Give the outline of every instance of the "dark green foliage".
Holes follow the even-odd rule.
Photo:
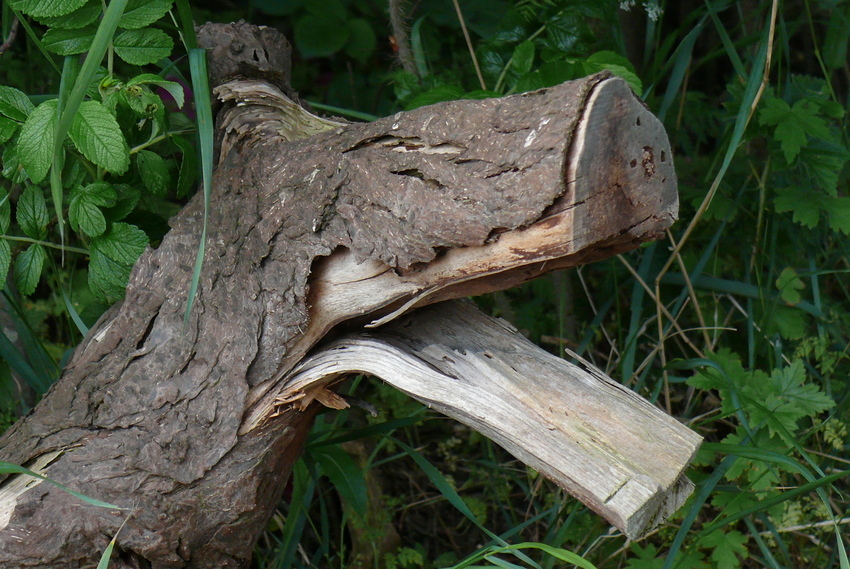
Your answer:
[[[413,73],[403,70],[393,47],[386,3],[358,0],[323,2],[255,0],[244,6],[210,2],[193,6],[196,21],[250,19],[282,30],[294,44],[293,86],[317,108],[364,119],[449,99],[493,97],[544,87],[606,69],[625,78],[664,122],[674,146],[682,209],[670,239],[624,256],[477,300],[483,308],[507,318],[550,351],[568,346],[703,434],[707,441],[689,474],[698,488],[684,508],[650,538],[636,545],[610,533],[606,523],[478,434],[444,419],[376,381],[357,380],[348,388],[383,411],[376,419],[356,409],[321,415],[303,460],[294,469],[292,489],[257,550],[257,567],[370,566],[408,569],[455,566],[555,567],[570,563],[632,568],[847,567],[846,536],[850,339],[850,222],[847,54],[850,31],[850,4],[820,0],[796,0],[775,4],[732,1],[460,0],[479,75],[452,0],[410,2],[406,5]],[[28,15],[26,36],[0,57],[0,234],[0,277],[10,272],[8,295],[26,357],[4,336],[0,337],[1,422],[34,402],[12,387],[11,371],[40,395],[58,373],[55,362],[110,301],[120,297],[130,266],[148,242],[157,243],[167,218],[194,189],[197,169],[188,67],[165,0],[127,0],[122,14],[104,12],[101,2],[16,0],[3,3],[2,33],[7,35],[13,13]],[[391,527],[400,537],[394,546],[382,541]],[[184,18],[176,19],[189,47],[193,47]],[[88,69],[75,54],[96,53]],[[355,559],[365,542],[375,557]]]

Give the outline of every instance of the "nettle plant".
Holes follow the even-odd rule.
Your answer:
[[[0,149],[3,158],[0,186],[0,277],[5,283],[9,270],[21,295],[33,295],[48,265],[80,267],[86,263],[68,262],[70,255],[87,259],[88,285],[96,299],[105,303],[122,298],[130,270],[149,242],[161,237],[165,219],[177,209],[167,198],[181,198],[193,190],[197,167],[195,148],[188,137],[196,128],[185,107],[185,81],[169,58],[175,46],[172,37],[160,28],[175,27],[165,16],[172,10],[173,0],[114,0],[107,6],[98,0],[10,0],[6,3],[25,28],[30,40],[58,71],[53,54],[64,57],[58,94],[33,97],[11,86],[0,86]],[[160,72],[119,75],[117,69],[138,71],[153,64],[159,67]]]

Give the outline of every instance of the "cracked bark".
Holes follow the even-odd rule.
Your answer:
[[[663,129],[619,79],[598,75],[549,89],[500,99],[443,103],[364,124],[333,124],[296,111],[288,84],[287,43],[270,31],[238,24],[204,29],[198,36],[216,51],[213,72],[223,104],[218,118],[220,159],[214,179],[207,254],[193,314],[185,327],[182,319],[202,220],[202,200],[196,196],[170,223],[171,229],[158,249],[147,251],[133,268],[125,299],[105,313],[80,345],[58,381],[39,404],[0,439],[0,460],[36,467],[46,475],[88,495],[128,508],[133,512],[119,536],[113,567],[244,567],[280,495],[315,414],[316,405],[280,404],[280,392],[293,368],[319,340],[338,329],[388,320],[416,306],[505,288],[554,269],[600,259],[656,237],[675,220],[677,203],[672,158]],[[5,567],[73,568],[94,563],[127,514],[88,507],[50,485],[10,477],[0,486],[0,564]]]

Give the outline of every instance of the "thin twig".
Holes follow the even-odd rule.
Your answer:
[[[19,20],[14,15],[8,36],[0,47],[0,55],[1,55],[10,48],[13,42],[15,41],[18,29]]]
[[[486,90],[487,88],[479,65],[475,53],[463,16],[458,0],[453,0],[453,1],[463,33],[466,42],[473,62],[480,85],[482,90]]]

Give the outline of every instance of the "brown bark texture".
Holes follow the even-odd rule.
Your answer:
[[[290,133],[312,129],[310,119],[295,119],[282,102],[289,90],[286,64],[277,66],[269,83],[246,62],[275,63],[288,46],[278,35],[240,24],[203,30],[200,38],[217,49],[217,57],[242,62],[211,65],[224,101],[219,117],[221,159],[214,176],[206,257],[194,308],[186,325],[183,317],[202,225],[203,201],[198,195],[170,223],[171,229],[157,249],[145,252],[132,271],[125,299],[106,312],[78,348],[60,378],[40,403],[0,439],[0,460],[25,465],[80,492],[127,509],[116,512],[87,505],[46,482],[11,476],[0,485],[0,566],[58,568],[92,567],[123,521],[111,567],[197,568],[246,567],[257,538],[278,502],[313,419],[317,405],[270,405],[275,389],[312,346],[342,321],[375,318],[420,304],[502,288],[559,267],[585,262],[629,249],[660,234],[676,217],[675,179],[667,138],[631,148],[617,142],[634,128],[650,128],[645,110],[622,82],[602,74],[552,88],[502,99],[448,102],[391,116],[368,124],[348,124],[295,141]],[[315,310],[323,301],[309,280],[334,271],[323,267],[334,256],[345,256],[352,267],[381,267],[386,279],[407,284],[396,294],[345,309],[326,319]],[[510,253],[498,247],[515,236],[543,232],[568,218],[572,228],[546,258],[545,250],[480,267],[464,260],[469,251],[483,251],[484,258]],[[595,116],[587,116],[587,107],[602,87],[612,90]]]

